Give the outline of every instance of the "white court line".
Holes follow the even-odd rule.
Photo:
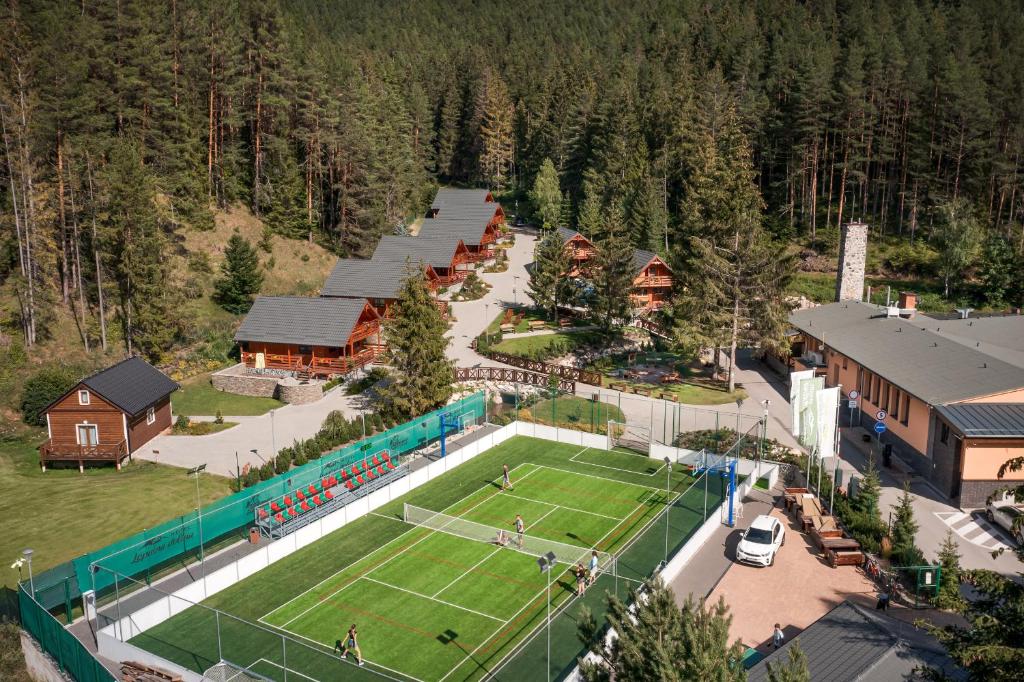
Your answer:
[[[573,475],[586,477],[626,486],[628,486],[660,492],[661,488],[635,483],[629,482],[578,472],[571,471],[557,467],[540,464],[534,464],[538,467],[570,474]]]
[[[343,572],[362,559],[359,559],[349,564],[321,582],[285,603],[259,619],[258,622],[264,622],[269,625],[283,629],[293,622],[321,605],[325,602],[344,590],[356,581],[355,580],[322,598],[315,602],[313,606],[300,613],[280,626],[263,621],[265,617],[271,615],[275,612],[284,608],[307,593],[312,590]],[[406,552],[414,546],[433,536],[433,531],[411,545],[403,549],[383,562],[367,570],[366,574],[375,571]],[[501,490],[494,492],[491,496],[487,496],[462,513],[470,511],[499,493]],[[415,526],[388,543],[394,542],[408,534],[422,528],[422,526]],[[466,498],[465,497],[450,505],[445,509],[450,509]],[[471,494],[475,494],[481,490],[485,490],[492,484],[487,484]],[[530,472],[521,477],[524,478],[535,472]],[[523,466],[525,463],[516,467]]]
[[[622,518],[562,505],[552,503],[520,495],[512,494],[505,490],[501,495],[532,502],[584,514],[595,516],[612,520],[619,521],[623,520]]]
[[[501,547],[500,546],[495,548],[492,552],[468,569],[438,591],[433,596],[435,597],[443,592],[467,575],[473,573],[471,572],[500,551]]]
[[[409,594],[439,603],[461,610],[503,623],[503,624],[508,622],[495,616],[478,611],[439,599],[382,581],[367,576],[363,576],[358,580],[365,580]]]
[[[659,474],[664,469],[666,465],[662,462],[658,468],[652,473],[645,473],[613,466],[578,460],[575,458],[586,452],[586,450],[574,455],[568,460],[590,466],[594,466],[619,471],[636,475],[652,477]],[[629,456],[640,457],[640,455],[631,455],[627,453],[618,452],[617,454],[623,454]],[[647,458],[652,463],[660,461]],[[616,452],[615,450],[604,452]]]

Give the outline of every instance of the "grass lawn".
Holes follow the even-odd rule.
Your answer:
[[[208,599],[204,604],[251,622],[261,621],[264,629],[220,615],[220,646],[213,611],[194,606],[133,639],[132,643],[200,672],[222,656],[275,680],[283,680],[283,667],[310,680],[380,680],[374,669],[398,680],[476,680],[496,675],[500,679],[545,679],[544,636],[531,640],[506,669],[498,670],[507,656],[546,620],[546,576],[538,571],[535,558],[549,547],[561,553],[551,581],[553,678],[582,652],[575,625],[581,606],[587,605],[601,622],[606,591],[621,594],[651,573],[664,556],[666,529],[658,515],[665,507],[665,470],[644,456],[598,451],[518,436]],[[669,474],[672,508],[667,531],[672,548],[681,546],[703,519],[703,488],[678,466]],[[618,555],[616,571],[604,570],[583,597],[574,602],[575,581],[568,571],[570,562],[588,557],[591,547]],[[330,650],[354,621],[368,670],[343,662]],[[454,516],[429,528],[403,522],[403,502]],[[511,524],[517,512],[526,523],[526,540],[521,550]],[[497,477],[504,462],[510,466],[513,489],[501,492]],[[467,522],[481,525],[478,539],[466,538]],[[498,527],[509,532],[507,545],[493,543]],[[708,508],[714,510],[722,495],[713,485]]]
[[[749,396],[744,389],[739,388],[731,392],[718,388],[689,383],[680,383],[663,387],[662,391],[670,391],[676,394],[680,403],[694,405],[716,405],[733,403],[740,399],[745,399]]]
[[[207,416],[217,415],[218,409],[224,416],[250,416],[263,414],[285,404],[275,399],[243,396],[217,390],[212,386],[209,373],[192,377],[181,382],[181,388],[171,395],[174,415]]]
[[[576,349],[596,342],[601,338],[598,333],[589,331],[569,333],[564,332],[504,340],[490,348],[495,351],[532,359],[544,359],[571,352]]]
[[[573,396],[556,397],[552,406],[552,399],[543,400],[527,408],[520,408],[520,418],[535,422],[597,433],[604,433],[609,420],[624,422],[625,418],[622,412],[617,406],[602,402],[595,403],[589,399]]]
[[[513,309],[517,315],[523,314],[523,318],[515,327],[515,333],[523,333],[529,331],[529,321],[541,321],[554,327],[554,323],[544,311],[534,307],[519,307]],[[490,323],[486,330],[492,334],[497,334],[500,330],[500,326],[506,312],[502,311]],[[586,326],[590,326],[591,321],[573,317],[570,319],[573,327]]]
[[[945,312],[957,307],[958,302],[943,297],[941,281],[934,279],[894,279],[868,275],[865,283],[872,288],[871,303],[884,306],[887,286],[891,288],[890,300],[897,300],[900,291],[912,291],[918,294],[917,308],[924,312]],[[789,287],[789,292],[795,295],[802,295],[817,303],[831,303],[835,297],[835,275],[828,273],[796,273]]]
[[[12,521],[0,538],[0,568],[5,586],[14,587],[19,574],[9,566],[27,546],[34,549],[33,568],[37,573],[126,536],[195,509],[195,483],[182,469],[141,461],[125,463],[119,472],[111,466],[87,468],[81,475],[76,468],[39,470],[35,441],[5,441],[0,444],[0,516]],[[229,493],[229,479],[204,473],[200,478],[202,504],[206,504]],[[37,441],[46,440],[43,433]]]

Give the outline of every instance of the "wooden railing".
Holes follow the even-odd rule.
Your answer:
[[[463,368],[456,368],[456,381],[491,381],[524,384],[541,387],[549,387],[549,380],[548,375],[516,368],[488,367],[475,367]],[[567,393],[575,393],[576,382],[570,379],[559,378],[558,383],[558,390]]]
[[[123,440],[116,443],[107,444],[87,445],[56,443],[48,441],[39,446],[40,461],[119,461],[128,455],[127,442]]]
[[[448,286],[463,281],[468,275],[470,271],[466,270],[459,270],[454,272],[454,274],[440,276],[437,281],[438,286]]]
[[[264,367],[268,369],[282,369],[292,371],[302,370],[303,364],[302,356],[294,355],[263,353]],[[241,354],[241,361],[248,367],[255,367],[258,353],[242,351]]]
[[[269,369],[283,370],[301,374],[319,375],[346,374],[372,363],[385,352],[385,345],[367,345],[360,349],[355,355],[330,358],[326,357],[312,357],[307,364],[301,356],[292,356],[276,354],[264,354],[264,368]],[[241,358],[247,367],[255,367],[257,353],[251,352],[242,352]]]
[[[491,351],[485,354],[490,359],[519,368],[547,376],[553,373],[560,378],[597,386],[601,385],[602,375],[598,372],[589,371],[577,368],[551,364],[540,361],[532,360],[504,353]]]
[[[372,335],[380,331],[380,325],[378,321],[372,321],[359,323],[354,327],[350,335],[350,340],[355,341]]]
[[[642,288],[665,287],[672,287],[672,278],[668,276],[649,276],[647,277],[640,277],[635,280],[633,286]]]

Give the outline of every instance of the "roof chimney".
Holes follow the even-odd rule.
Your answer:
[[[850,222],[842,227],[836,288],[836,301],[851,300],[861,301],[865,285],[865,274],[868,228],[866,224],[858,222]]]
[[[901,316],[909,319],[913,318],[916,312],[917,296],[914,292],[903,291],[899,293],[898,305]]]

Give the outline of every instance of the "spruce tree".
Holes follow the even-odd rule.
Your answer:
[[[534,206],[535,214],[539,217],[542,229],[552,229],[558,226],[561,208],[562,196],[559,184],[558,174],[552,161],[547,157],[543,162],[537,175],[530,193],[530,199]]]
[[[1024,306],[1024,261],[1013,251],[1013,247],[1003,235],[991,234],[985,243],[979,270],[979,278],[981,282],[981,290],[989,306],[998,307],[1008,304],[1017,307]]]
[[[384,328],[390,365],[395,369],[392,380],[378,388],[377,399],[381,411],[397,419],[412,418],[444,405],[452,395],[455,377],[452,363],[444,354],[449,341],[445,335],[447,325],[423,279],[410,264],[407,268],[407,275],[400,288],[393,319],[386,321]]]
[[[879,502],[881,487],[881,483],[878,471],[874,463],[874,459],[869,457],[867,467],[858,487],[857,493],[853,501],[855,509],[877,519],[879,512]]]
[[[230,312],[240,314],[246,313],[252,305],[253,297],[259,292],[263,279],[256,249],[238,233],[233,233],[229,239],[224,252],[224,259],[221,265],[221,275],[215,283],[215,292],[214,297],[217,303]]]
[[[594,291],[589,303],[591,313],[602,329],[608,334],[618,324],[624,323],[630,314],[631,304],[629,295],[635,275],[633,258],[634,251],[623,226],[621,211],[614,207],[608,212],[604,225],[605,237],[597,242],[594,256],[589,269],[589,276]]]
[[[982,236],[982,229],[973,209],[966,200],[961,198],[948,201],[940,207],[940,218],[936,226],[934,237],[940,254],[937,262],[939,273],[943,280],[944,296],[948,297],[950,293],[950,281],[959,281],[964,272],[974,261],[977,256]]]
[[[893,548],[893,557],[899,565],[908,566],[919,565],[924,562],[922,554],[915,544],[915,537],[919,527],[914,517],[913,501],[909,489],[909,482],[903,486],[903,492],[897,504],[892,506],[893,514],[893,521],[891,531],[891,537]]]
[[[788,648],[788,654],[785,662],[773,664],[767,663],[768,682],[811,682],[811,677],[808,669],[806,656],[800,647],[798,642],[794,642]]]
[[[584,236],[593,241],[603,238],[604,234],[602,201],[599,188],[596,181],[586,180],[584,184],[584,194],[577,217],[577,230]]]
[[[949,529],[938,553],[935,563],[941,566],[940,585],[938,594],[936,598],[936,604],[939,608],[956,611],[961,611],[966,603],[960,592],[960,586],[962,570],[960,564],[961,555],[952,530]]]
[[[542,237],[535,247],[533,264],[529,272],[528,292],[535,304],[551,316],[554,321],[558,316],[557,308],[564,290],[565,274],[569,270],[571,263],[561,236],[555,231],[550,231]]]
[[[513,128],[514,110],[506,83],[496,71],[487,69],[484,75],[477,106],[480,115],[479,142],[479,176],[494,189],[502,189],[507,186],[514,158],[514,143]]]
[[[741,662],[745,647],[739,640],[729,643],[729,628],[732,619],[723,600],[712,606],[688,597],[682,607],[677,606],[672,590],[656,579],[647,583],[643,599],[636,599],[633,607],[612,593],[607,596],[608,611],[607,620],[618,636],[608,642],[598,627],[589,609],[584,608],[579,621],[578,637],[601,659],[597,662],[583,662],[580,669],[587,682],[609,682],[613,680],[648,682],[695,680],[714,680],[718,682],[742,681],[747,677]]]

